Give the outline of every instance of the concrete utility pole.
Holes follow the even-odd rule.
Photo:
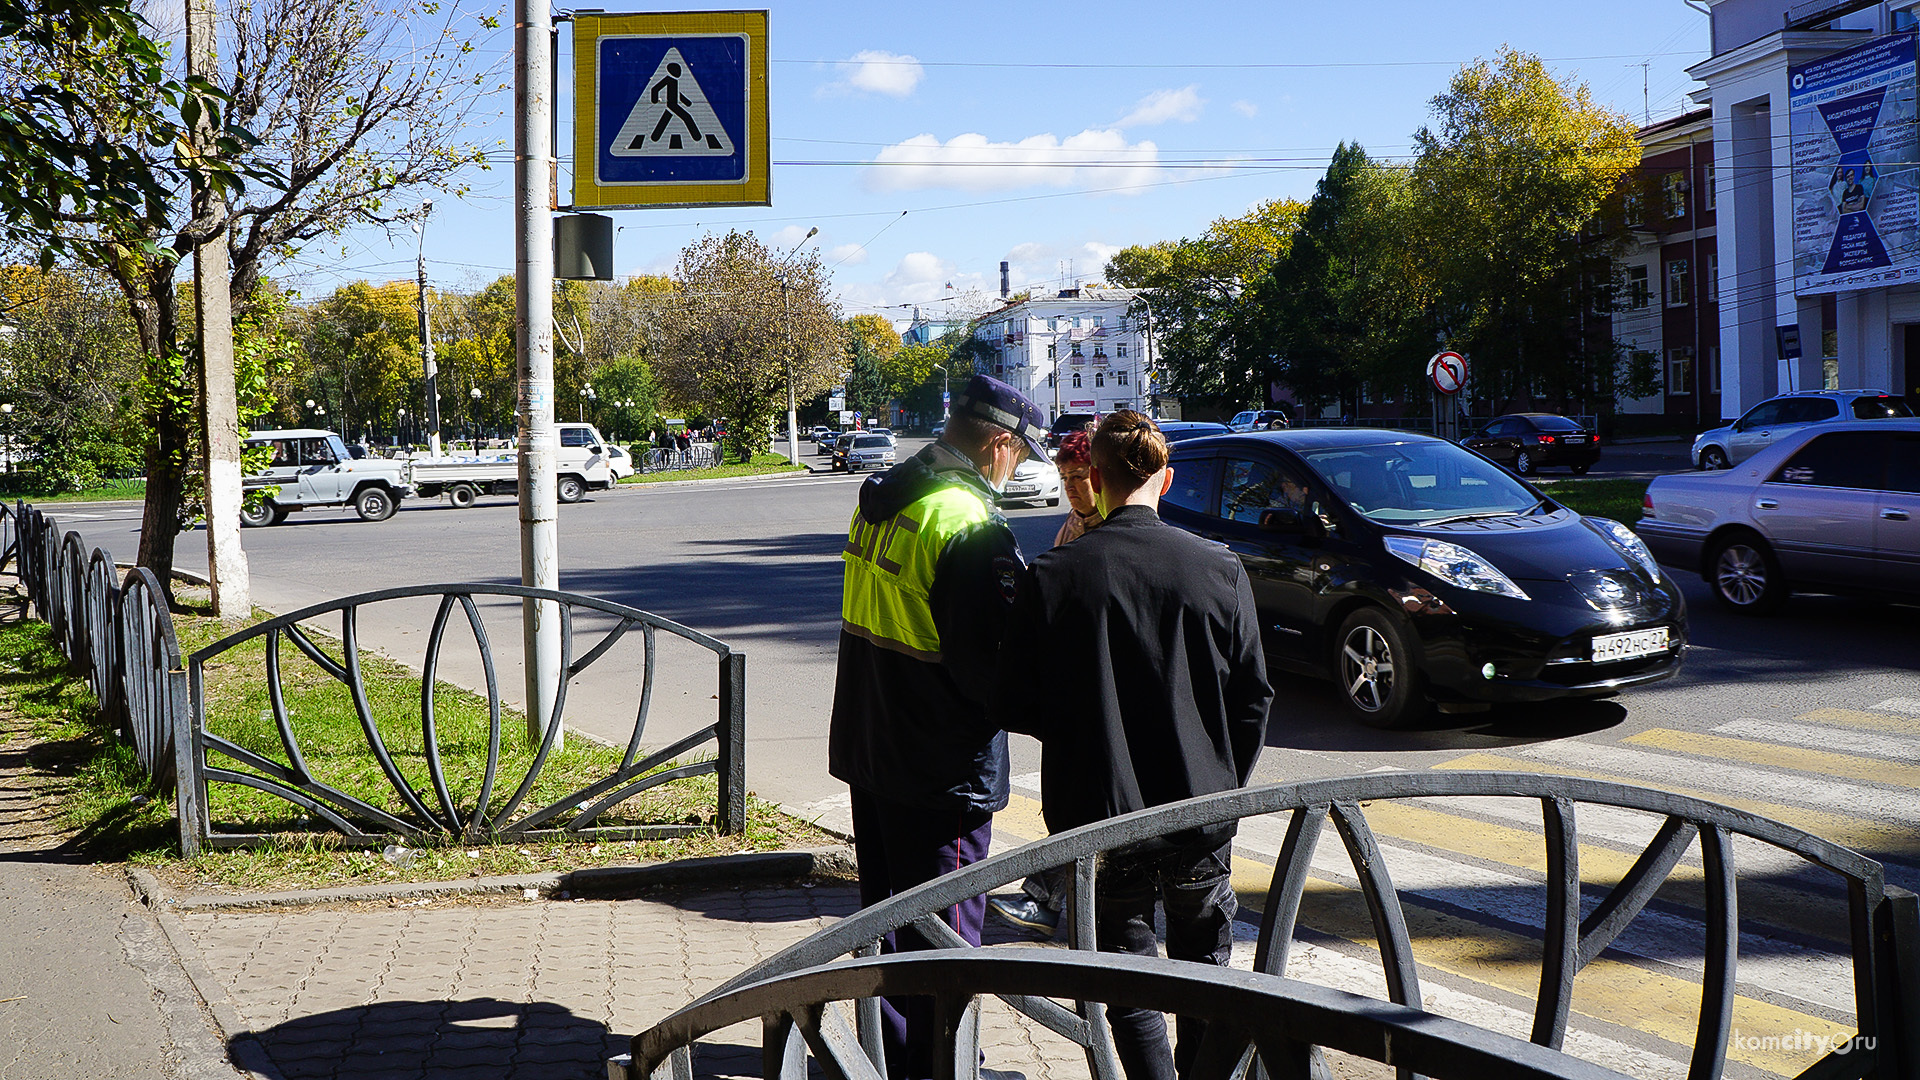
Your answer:
[[[789,459],[797,467],[800,463],[797,429],[797,405],[794,381],[794,361],[790,301],[788,297],[787,265],[803,245],[818,233],[818,228],[813,226],[783,261],[780,274],[787,342],[786,356],[787,422]]]
[[[556,473],[557,433],[554,420],[552,199],[552,22],[547,0],[515,0],[515,134],[517,369],[519,388],[519,497],[523,586],[554,590],[559,588]],[[558,605],[529,599],[522,604],[528,739],[543,739],[563,676]],[[555,733],[554,747],[560,747],[563,733]]]
[[[440,427],[441,421],[437,388],[437,362],[431,334],[427,286],[427,271],[424,256],[424,230],[427,217],[432,208],[432,200],[424,200],[413,228],[420,238],[417,265],[418,297],[418,327],[422,353],[427,409],[430,455],[437,457],[441,455]]]
[[[250,574],[240,537],[241,481],[239,425],[232,330],[229,263],[227,247],[228,211],[223,198],[202,166],[193,169],[193,228],[218,227],[194,246],[195,320],[201,354],[199,377],[204,431],[203,462],[212,607],[216,616],[227,621],[251,616]],[[215,81],[215,33],[212,0],[187,0],[187,73]],[[196,162],[201,165],[213,153],[214,133],[204,108],[193,134]]]

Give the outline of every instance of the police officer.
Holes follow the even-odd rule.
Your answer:
[[[992,813],[1008,803],[1007,737],[985,718],[1002,630],[1023,565],[1016,539],[996,508],[997,494],[1028,454],[1044,454],[1042,416],[1032,402],[1003,382],[976,375],[953,401],[952,414],[940,440],[862,485],[844,553],[843,617],[829,745],[829,772],[849,784],[862,903],[867,906],[987,856]],[[884,1007],[889,1080],[931,1078],[935,1035],[931,998],[902,998]],[[941,917],[970,943],[979,944],[985,909],[984,895],[945,910]],[[903,930],[904,940],[883,942],[883,951],[927,947],[919,935]]]

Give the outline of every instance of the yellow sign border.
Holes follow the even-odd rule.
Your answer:
[[[574,16],[574,116],[573,204],[574,209],[771,205],[769,111],[769,11],[762,10],[607,15],[583,13]],[[745,178],[739,181],[691,184],[630,183],[601,185],[594,178],[600,137],[597,68],[599,38],[606,35],[637,36],[671,36],[679,34],[744,34],[748,39],[748,86]]]

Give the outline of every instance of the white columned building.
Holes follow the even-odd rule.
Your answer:
[[[979,317],[973,335],[991,350],[991,360],[982,362],[981,370],[1023,391],[1052,419],[1065,412],[1109,412],[1129,408],[1151,413],[1154,408],[1153,330],[1147,317],[1130,313],[1138,290],[1085,286],[1017,300]]]

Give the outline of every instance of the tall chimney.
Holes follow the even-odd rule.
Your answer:
[[[1000,266],[1000,295],[1002,299],[1008,298],[1010,294],[1009,261],[1001,261]]]

